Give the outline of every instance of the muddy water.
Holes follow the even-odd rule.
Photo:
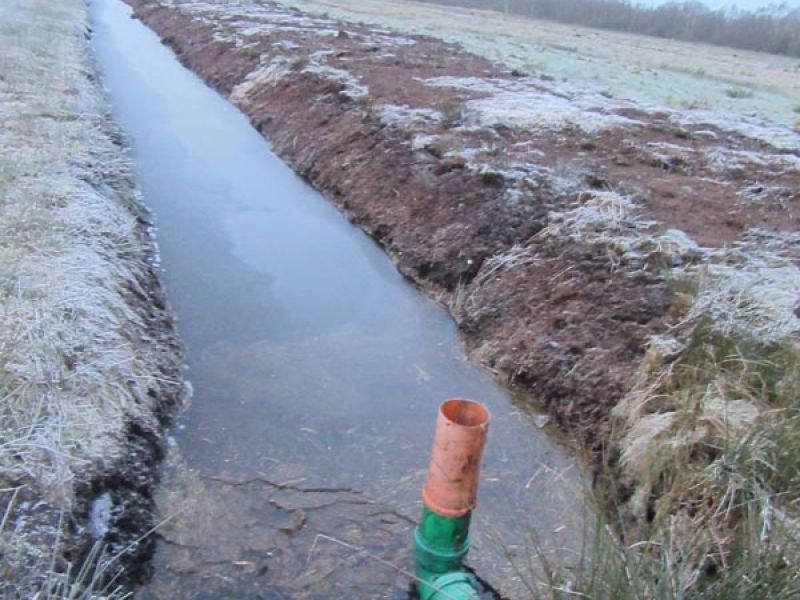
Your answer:
[[[583,479],[575,459],[540,429],[541,421],[529,399],[512,395],[466,359],[450,317],[402,278],[382,251],[272,154],[268,145],[238,111],[179,64],[171,52],[117,0],[94,0],[95,45],[116,118],[131,138],[136,171],[146,202],[156,214],[164,277],[186,345],[194,399],[172,433],[173,445],[158,502],[163,520],[152,582],[137,594],[142,598],[406,598],[411,580],[410,534],[422,504],[419,497],[438,403],[455,395],[485,401],[493,416],[474,531],[475,545],[470,560],[479,575],[510,596],[521,596],[529,572],[528,557],[537,543],[568,559],[583,539]],[[510,566],[516,561],[523,579]]]

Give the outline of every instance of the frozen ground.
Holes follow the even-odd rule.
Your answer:
[[[692,44],[506,16],[495,12],[444,7],[405,0],[393,2],[379,0],[280,0],[283,4],[314,13],[380,25],[399,31],[428,35],[461,44],[466,50],[532,74],[569,80],[573,85],[587,85],[615,98],[630,99],[642,104],[680,109],[721,110],[738,116],[757,117],[790,127],[800,118],[796,111],[800,105],[800,63],[798,59],[697,44]]]

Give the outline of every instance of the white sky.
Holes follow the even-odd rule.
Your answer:
[[[727,8],[733,5],[740,9],[747,10],[756,10],[773,3],[780,3],[780,0],[773,2],[762,0],[698,0],[702,3],[714,9]],[[638,3],[649,6],[657,6],[666,3],[667,0],[634,0],[634,3]],[[800,0],[787,0],[786,3],[790,8],[795,8],[800,7]]]

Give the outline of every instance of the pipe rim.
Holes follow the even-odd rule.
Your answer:
[[[448,423],[469,429],[482,428],[486,428],[491,420],[491,415],[489,409],[483,404],[473,400],[461,398],[452,398],[442,402],[439,408],[439,413]]]

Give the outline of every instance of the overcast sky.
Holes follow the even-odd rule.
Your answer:
[[[698,0],[702,3],[714,9],[727,8],[734,5],[740,9],[747,10],[756,10],[765,6],[773,3],[773,2],[761,0]],[[666,3],[667,0],[633,0],[634,2],[649,6],[655,6]],[[800,0],[787,0],[786,3],[789,7],[794,8],[800,7]]]

